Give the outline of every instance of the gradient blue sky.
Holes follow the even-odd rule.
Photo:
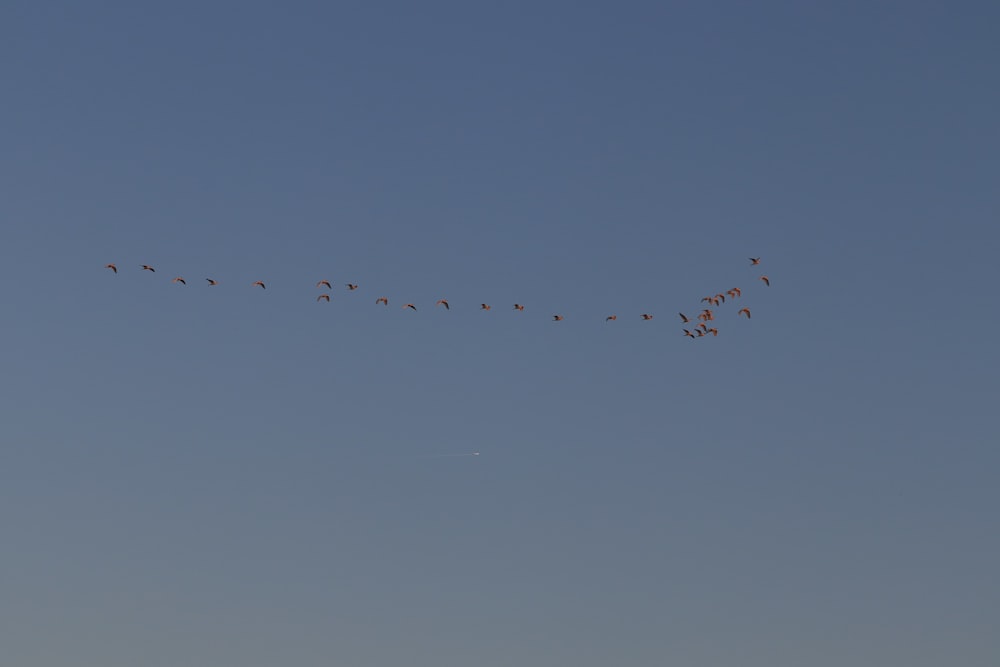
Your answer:
[[[452,667],[656,665],[994,667],[1000,657],[997,302],[1000,8],[989,2],[159,2],[12,2],[0,8],[0,278],[4,287],[0,366],[0,660],[19,667],[264,666]],[[701,296],[740,285],[754,319],[740,320],[732,303],[718,309],[718,339],[684,339],[676,311],[697,312]],[[317,279],[338,283],[331,304],[316,303]]]

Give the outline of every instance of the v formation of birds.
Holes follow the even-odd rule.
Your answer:
[[[709,307],[704,307],[694,318],[698,323],[689,328],[682,328],[683,336],[695,339],[710,336],[718,336],[719,330],[715,325],[715,311]],[[742,288],[734,287],[725,291],[700,298],[702,303],[717,308],[725,304],[728,296],[730,303],[742,298]],[[330,292],[335,288],[329,280],[323,279],[316,282],[316,288]],[[749,307],[744,307],[737,310],[737,317],[751,319],[751,311]],[[329,303],[332,299],[330,293],[323,293],[316,297],[317,302]],[[447,310],[451,309],[450,301],[442,298],[436,301],[435,306],[440,306]],[[693,324],[693,319],[681,312],[678,315],[682,324]],[[379,296],[375,301],[376,305],[389,306],[389,299],[385,296]],[[266,290],[266,284],[260,280],[250,283],[250,287]],[[172,278],[171,283],[187,286],[187,282],[182,276]],[[766,275],[761,275],[757,280],[770,288],[770,278]],[[359,289],[359,285],[354,283],[346,283],[345,287],[350,293]],[[205,278],[208,287],[219,286],[219,281],[212,278]],[[605,323],[618,321],[618,314],[610,314],[605,317]],[[152,273],[157,272],[153,266],[142,264],[140,270]],[[115,263],[109,263],[104,266],[117,275],[119,270]],[[525,305],[516,302],[513,306],[514,311],[520,313],[525,310]],[[650,313],[642,313],[639,317],[644,321],[651,321],[654,316]],[[560,322],[565,319],[564,314],[552,314],[552,321]],[[761,265],[761,257],[750,257],[751,266]],[[401,308],[417,311],[417,306],[412,303],[404,303]],[[490,311],[492,306],[486,303],[480,303],[479,310]]]

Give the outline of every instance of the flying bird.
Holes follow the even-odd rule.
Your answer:
[[[523,312],[524,308],[524,306],[520,304],[514,304],[513,309],[519,312]]]
[[[417,309],[415,305],[411,303],[407,303],[409,304],[405,304],[401,307],[405,308],[409,308],[413,310],[414,311],[418,310]]]
[[[617,316],[615,315],[610,315],[608,316],[607,316],[605,321],[607,322],[610,321],[615,321],[617,320]]]
[[[175,283],[179,283],[185,285],[186,285],[186,281],[181,277],[176,277],[170,282]]]
[[[683,335],[687,337],[689,337],[693,339],[696,338],[695,334],[694,334],[690,331],[687,329],[683,329],[684,333]]]
[[[155,272],[155,269],[152,267],[148,265],[142,265],[142,270],[150,271],[151,272]]]
[[[349,283],[345,286],[351,291],[358,289],[358,284]]]
[[[447,300],[443,299],[441,299],[437,301],[435,305],[442,305],[447,309],[445,310],[450,310],[450,306]]]
[[[751,313],[749,308],[744,308],[738,311],[738,315],[746,314],[746,316],[749,320],[751,317]]]
[[[769,286],[770,284],[768,276],[764,275],[762,275],[759,279],[764,282],[766,286]]]
[[[553,315],[553,321],[561,321],[565,318],[561,315]]]
[[[722,293],[718,293],[720,294],[715,295],[715,300],[720,301],[725,304],[725,295]],[[719,305],[717,302],[715,305]]]
[[[740,288],[733,288],[727,291],[727,293],[731,298],[735,298],[741,296],[741,292]]]
[[[678,313],[683,323],[687,323],[691,321],[690,320],[686,315],[682,313]]]
[[[483,303],[482,303],[480,309],[488,311],[491,310],[491,306],[487,304]]]
[[[267,289],[265,285],[262,281],[258,280],[253,283],[252,286],[259,286],[263,289]]]
[[[318,288],[322,286],[324,286],[328,289],[332,289],[332,287],[331,283],[327,280],[321,280],[316,283],[316,287]]]
[[[214,286],[218,284],[218,283],[215,279],[206,278],[206,282],[207,281],[209,286]]]
[[[709,328],[706,333],[710,333],[714,336],[718,336],[718,329],[713,327],[714,328]]]
[[[111,269],[116,275],[118,273],[117,268],[115,264],[111,263],[110,263],[106,265],[105,264],[105,268]]]
[[[647,321],[653,319],[653,315],[651,314],[644,314],[646,313],[642,314],[642,319]]]
[[[761,258],[760,257],[754,258],[752,257],[748,259],[751,261],[751,265],[759,265],[761,260]]]
[[[327,302],[330,302],[330,295],[326,294],[322,294],[317,297],[317,301],[324,300]]]
[[[388,301],[387,297],[380,297],[378,298],[377,298],[375,303],[378,304],[380,303],[387,306],[388,305]]]

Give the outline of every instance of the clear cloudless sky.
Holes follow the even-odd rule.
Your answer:
[[[871,665],[994,667],[1000,657],[1000,588],[997,257],[1000,252],[1000,7],[990,2],[658,2],[650,1],[8,2],[0,10],[0,618],[0,663],[24,667],[307,667],[706,666],[777,667]],[[744,294],[714,309],[718,337],[686,339],[677,313],[698,314],[702,297],[735,287]],[[330,303],[316,301],[321,279],[333,281]]]

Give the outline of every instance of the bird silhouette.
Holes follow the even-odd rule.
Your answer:
[[[617,319],[617,315],[608,315],[605,320],[606,322],[611,321],[616,321]]]
[[[524,306],[520,304],[514,304],[513,309],[519,312],[523,312],[524,310]]]
[[[683,323],[687,323],[691,321],[690,320],[684,313],[678,313]]]
[[[565,318],[561,315],[556,314],[558,315],[553,315],[553,321],[561,321]]]
[[[327,280],[321,280],[316,283],[316,287],[318,288],[324,286],[328,289],[332,289],[332,287],[331,283]]]
[[[209,286],[214,286],[218,284],[218,283],[215,279],[206,278],[206,282],[207,281]]]
[[[651,314],[644,314],[646,313],[642,314],[642,319],[647,321],[653,319],[653,315]]]
[[[768,276],[764,275],[762,275],[759,279],[764,282],[766,286],[770,287],[770,284]]]
[[[330,295],[326,294],[322,294],[317,297],[317,301],[324,300],[327,302],[330,302]]]
[[[738,315],[740,315],[745,314],[748,319],[752,318],[751,317],[751,313],[749,308],[743,308],[738,311]]]
[[[142,265],[142,270],[150,271],[151,272],[155,272],[155,269],[152,267],[148,265]]]
[[[402,306],[404,308],[409,308],[413,310],[414,311],[418,310],[417,309],[415,305],[411,303],[407,303]]]
[[[263,289],[267,289],[263,281],[258,280],[253,283],[252,286],[259,286]]]
[[[752,258],[749,258],[751,262],[751,265],[759,265],[761,260],[760,256],[756,258],[750,257]]]
[[[349,283],[345,286],[351,291],[358,289],[358,284]]]
[[[387,297],[380,297],[378,298],[377,298],[375,303],[378,304],[380,303],[386,306],[388,305],[388,301]]]
[[[437,301],[435,305],[442,305],[447,309],[445,310],[450,310],[450,306],[447,300],[443,299],[441,299]]]
[[[176,277],[170,282],[175,283],[179,283],[185,285],[186,285],[186,281],[181,277]]]
[[[105,268],[111,269],[116,275],[118,271],[116,265],[112,263],[108,263],[110,264],[105,265]]]
[[[491,306],[487,304],[483,303],[482,302],[480,309],[488,311],[491,310]]]

